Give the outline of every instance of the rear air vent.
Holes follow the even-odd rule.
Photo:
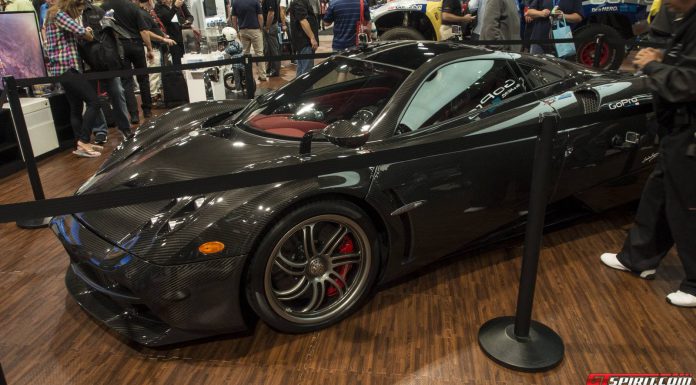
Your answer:
[[[599,109],[600,102],[598,94],[593,90],[581,90],[575,92],[576,97],[582,106],[585,114],[597,112]]]

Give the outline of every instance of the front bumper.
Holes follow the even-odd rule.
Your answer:
[[[92,232],[71,215],[53,218],[50,225],[70,255],[71,263],[66,274],[66,286],[79,305],[91,315],[127,338],[147,346],[160,346],[215,335],[242,331],[248,328],[241,310],[239,293],[243,256],[238,256],[171,266],[155,265],[130,254]]]

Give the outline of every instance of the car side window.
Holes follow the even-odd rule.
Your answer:
[[[533,89],[540,88],[553,83],[559,82],[564,78],[563,74],[550,71],[543,67],[529,63],[517,62],[521,70]]]
[[[398,126],[397,133],[403,133],[416,130],[498,104],[513,96],[525,92],[522,82],[504,60],[472,60],[453,63],[442,67],[430,74],[415,94]]]

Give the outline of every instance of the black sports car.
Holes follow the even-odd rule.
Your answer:
[[[66,276],[67,289],[85,310],[124,336],[146,345],[159,345],[246,329],[258,316],[275,329],[290,333],[311,331],[334,324],[358,308],[376,285],[391,281],[437,259],[519,233],[525,218],[539,114],[554,111],[561,115],[560,130],[554,145],[553,186],[549,216],[576,201],[597,211],[638,198],[642,180],[656,153],[646,129],[652,111],[651,98],[642,78],[614,72],[597,72],[555,58],[494,51],[450,42],[394,42],[336,55],[278,90],[249,101],[209,101],[178,107],[143,125],[130,140],[121,145],[97,173],[78,190],[77,194],[109,191],[332,158],[466,137],[466,145],[454,152],[428,155],[416,160],[295,180],[289,174],[287,182],[56,217],[50,224],[70,255],[71,263]],[[306,132],[323,130],[310,141]]]

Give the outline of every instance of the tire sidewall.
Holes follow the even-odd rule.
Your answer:
[[[420,32],[414,29],[407,27],[395,27],[390,29],[383,33],[380,37],[381,40],[389,41],[400,40],[424,40],[424,38]]]
[[[359,308],[373,292],[380,265],[378,234],[370,218],[356,205],[350,202],[328,200],[310,203],[299,207],[280,218],[263,237],[250,261],[245,280],[245,291],[248,303],[261,319],[271,327],[276,330],[289,333],[301,333],[315,331],[332,325],[347,317]],[[326,320],[313,324],[303,324],[293,323],[277,314],[272,308],[266,297],[264,283],[266,266],[273,250],[282,237],[295,225],[310,218],[327,214],[334,214],[348,217],[358,224],[366,234],[371,252],[371,261],[364,290],[355,300],[340,313]]]
[[[608,65],[604,68],[610,70],[618,69],[623,61],[624,54],[624,46],[617,44],[613,41],[623,39],[619,33],[612,28],[605,25],[597,24],[589,24],[579,30],[574,36],[581,40],[576,47],[576,52],[577,62],[583,64],[587,65],[587,63],[582,63],[581,53],[585,46],[594,42],[597,34],[604,34],[606,39],[608,40],[607,45],[611,51]]]

